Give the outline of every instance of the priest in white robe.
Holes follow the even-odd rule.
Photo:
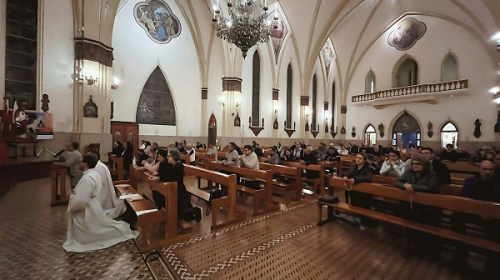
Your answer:
[[[103,185],[99,174],[94,169],[97,164],[97,160],[95,156],[91,155],[85,155],[80,162],[79,168],[83,171],[83,175],[70,198],[67,213],[68,217],[67,240],[62,247],[68,252],[82,252],[93,251],[107,248],[130,239],[134,239],[138,236],[138,232],[131,230],[128,223],[121,221],[116,221],[106,215],[106,211],[104,210],[99,202],[104,192],[101,191]]]
[[[124,201],[118,198],[115,191],[114,186],[110,172],[107,166],[99,160],[100,155],[97,153],[92,153],[96,158],[99,161],[94,169],[100,175],[102,182],[102,187],[99,193],[96,198],[101,205],[107,216],[113,219],[120,217],[127,209]]]

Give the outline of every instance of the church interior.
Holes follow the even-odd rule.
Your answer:
[[[0,255],[0,279],[434,279],[500,279],[500,163],[500,16],[500,0],[35,0],[0,0]]]

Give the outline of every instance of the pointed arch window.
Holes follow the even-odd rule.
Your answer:
[[[449,53],[444,60],[442,64],[441,74],[441,78],[442,82],[453,81],[459,80],[458,69],[458,63],[456,58],[453,54]]]
[[[176,126],[176,118],[175,107],[170,87],[162,71],[158,65],[148,79],[142,91],[139,101],[137,109],[136,122],[142,124],[167,125],[172,126]]]
[[[371,93],[375,92],[376,81],[374,72],[371,70],[370,70],[367,75],[365,81],[365,93]]]
[[[441,132],[441,147],[446,147],[447,144],[452,144],[455,150],[456,149],[458,148],[458,130],[456,126],[453,122],[449,121],[442,127]]]
[[[252,77],[252,126],[259,127],[260,111],[260,58],[258,53],[257,50],[254,54],[253,58]]]
[[[395,82],[396,80],[396,87],[404,87],[408,86],[417,85],[418,83],[418,67],[417,63],[414,59],[410,58],[407,58],[407,59],[403,61],[404,62],[400,64],[396,73]]]
[[[374,127],[371,124],[366,127],[364,135],[364,143],[368,145],[369,146],[376,145],[376,131]]]
[[[312,130],[317,130],[317,115],[316,117],[317,111],[317,82],[316,75],[314,75],[313,78],[312,100]]]
[[[287,70],[287,81],[286,102],[286,118],[287,128],[292,128],[292,123],[293,93],[293,75],[291,63],[290,63]]]

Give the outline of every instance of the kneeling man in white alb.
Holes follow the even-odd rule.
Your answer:
[[[101,206],[99,196],[107,192],[100,192],[103,186],[101,178],[98,172],[94,170],[97,163],[97,158],[92,155],[84,155],[80,162],[79,167],[83,172],[83,176],[78,183],[74,190],[74,194],[71,195],[67,211],[68,217],[67,240],[62,247],[68,252],[81,252],[92,251],[107,248],[119,243],[138,237],[138,232],[131,230],[128,223],[121,221],[116,221],[106,215],[106,211]]]

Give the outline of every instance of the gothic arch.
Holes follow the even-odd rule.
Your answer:
[[[376,144],[377,140],[377,136],[375,126],[374,126],[370,123],[369,123],[364,127],[363,132],[363,141],[364,143],[369,145],[370,147],[372,144]]]
[[[166,125],[171,126],[176,126],[176,108],[171,87],[167,80],[165,75],[159,65],[152,71],[144,86],[140,95],[137,107],[136,122],[140,124]]]
[[[409,59],[410,59],[415,62],[416,66],[416,84],[420,83],[419,82],[420,72],[420,67],[417,61],[413,56],[406,54],[404,54],[395,64],[393,68],[392,75],[392,80],[393,88],[394,88],[398,87],[398,83],[397,76],[401,66],[404,63]]]
[[[365,93],[371,93],[376,91],[376,77],[374,71],[370,69],[367,74],[365,80]]]
[[[459,80],[458,61],[456,55],[451,52],[450,52],[446,55],[445,55],[442,61],[441,66],[441,80],[442,82]]]
[[[440,131],[440,136],[441,146],[444,147],[448,144],[453,144],[455,149],[456,148],[458,147],[459,138],[460,134],[459,133],[459,129],[455,122],[448,120],[441,126]]]
[[[411,142],[416,145],[421,145],[422,133],[422,128],[423,128],[422,124],[418,119],[415,114],[405,110],[401,112],[391,121],[390,128],[391,135],[390,139],[392,140],[392,145],[398,146],[402,143],[397,142],[396,139],[398,139],[398,133],[415,133],[415,142]],[[400,122],[406,120],[404,119],[410,120],[414,124],[406,124],[409,126],[407,130],[399,129]],[[402,147],[405,148],[407,147]]]

